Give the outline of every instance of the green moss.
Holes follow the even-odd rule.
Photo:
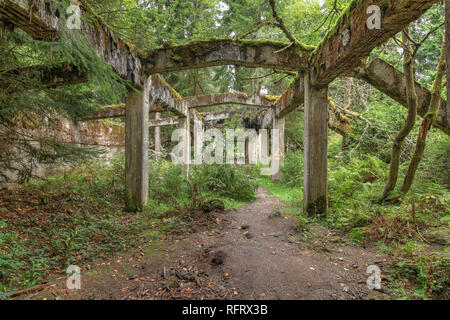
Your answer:
[[[213,38],[206,40],[194,40],[184,44],[175,44],[172,42],[167,42],[151,51],[148,56],[151,56],[160,50],[171,49],[174,55],[171,57],[176,61],[182,59],[182,52],[189,51],[197,55],[205,55],[216,49],[218,43],[229,43],[243,47],[255,47],[272,46],[281,49],[288,47],[290,44],[285,42],[269,40],[238,40],[223,38]],[[315,47],[302,44],[299,42],[292,48],[296,49],[300,49],[308,52],[313,51]]]
[[[326,34],[324,38],[314,51],[311,54],[309,61],[311,63],[313,58],[314,58],[325,43],[331,38],[335,35],[336,35],[345,19],[349,16],[353,9],[363,2],[363,0],[353,0],[341,14],[337,20],[335,24]]]
[[[274,102],[278,101],[278,100],[282,97],[278,96],[264,95],[264,98],[269,101]]]
[[[180,94],[169,85],[161,76],[157,75],[156,76],[160,82],[162,86],[163,86],[170,90],[171,93],[174,98],[179,101],[182,101],[183,99]]]
[[[308,204],[306,209],[306,213],[310,215],[326,215],[327,210],[328,206],[328,201],[326,196],[321,196],[313,202]]]

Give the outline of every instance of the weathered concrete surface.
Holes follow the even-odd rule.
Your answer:
[[[190,104],[190,108],[200,108],[220,105],[229,104],[235,104],[251,106],[264,107],[268,108],[271,107],[274,101],[274,97],[267,96],[261,95],[251,95],[244,93],[237,93],[229,92],[227,93],[223,93],[207,95],[203,95],[187,97],[183,98]]]
[[[225,112],[218,112],[212,113],[214,112],[208,113],[200,113],[200,114],[202,117],[204,122],[210,122],[224,120],[231,119],[234,113],[233,112],[229,112],[223,111]]]
[[[210,39],[212,40],[193,41],[183,45],[167,45],[163,48],[154,50],[150,52],[145,60],[147,64],[146,71],[152,74],[181,70],[209,67],[221,65],[236,65],[248,67],[253,67],[270,68],[282,70],[305,70],[308,66],[307,60],[312,50],[300,49],[295,46],[288,47],[290,43],[285,43],[272,41],[256,40]]]
[[[357,69],[351,73],[352,76],[363,80],[390,97],[407,108],[406,87],[406,83],[404,74],[388,63],[380,59],[376,58],[367,65]],[[433,125],[447,134],[450,134],[450,128],[449,113],[446,101],[442,99],[440,107],[436,115]],[[416,81],[415,88],[418,99],[418,104],[417,113],[422,117],[425,115],[428,109],[431,97],[431,92]]]
[[[172,117],[168,118],[165,118],[149,120],[149,127],[151,128],[162,127],[178,125],[179,123],[179,118],[177,117]]]
[[[304,143],[305,147],[304,154],[304,208],[307,213],[313,215],[319,215],[325,212],[328,206],[327,200],[328,188],[327,174],[328,154],[328,112],[329,108],[328,103],[328,88],[323,88],[317,89],[311,85],[309,74],[305,74],[305,110]]]
[[[312,85],[320,87],[325,87],[337,77],[343,73],[357,66],[361,58],[368,56],[373,48],[383,43],[400,31],[411,22],[416,20],[434,4],[439,0],[354,0],[351,4],[348,12],[344,12],[333,30],[334,32],[327,36],[321,44],[312,55],[310,60],[313,67],[312,80]],[[381,29],[375,29],[369,30],[366,23],[370,16],[365,12],[370,5],[376,5],[381,8]]]
[[[188,117],[189,104],[172,88],[164,81],[161,76],[157,75],[151,75],[149,84],[150,88],[150,100],[151,106],[149,111],[151,112],[170,111],[175,114],[181,117]],[[162,106],[165,110],[159,110]]]
[[[150,94],[149,98],[150,104],[149,112],[155,113],[169,111],[178,116],[185,117],[187,116],[189,108],[189,104],[172,88],[158,75],[152,75],[149,80],[148,84],[151,88],[149,90]],[[103,119],[111,118],[126,117],[125,104],[119,104],[121,105],[106,106],[91,114],[87,115],[82,119],[86,120]]]
[[[217,113],[212,112],[210,113],[206,112],[204,113],[199,113],[197,114],[201,117],[198,117],[199,121],[207,122],[211,122],[223,120],[231,119],[234,113],[232,112],[215,112]],[[165,118],[149,120],[149,127],[162,127],[179,125],[180,123],[179,117],[168,117],[170,118]],[[194,119],[191,116],[191,120],[195,123]]]
[[[125,146],[125,126],[118,124],[106,124],[98,121],[82,122],[75,123],[68,119],[60,116],[50,125],[44,123],[33,128],[29,126],[18,125],[14,130],[18,136],[23,137],[32,141],[36,141],[35,147],[39,147],[37,141],[47,141],[54,143],[72,144],[96,149],[105,152],[99,156],[106,159],[115,154],[124,152]],[[55,164],[34,164],[31,170],[31,174],[36,177],[45,177],[53,170],[61,168],[61,163]],[[18,181],[18,173],[8,170],[6,171],[0,171],[0,176],[6,177],[7,183],[14,183]],[[16,145],[16,141],[3,141],[9,149],[10,148],[20,156],[21,152]]]
[[[0,84],[0,88],[4,93],[9,94],[16,92],[18,90],[24,90],[50,88],[61,86],[83,83],[88,81],[87,73],[82,71],[77,67],[73,65],[65,63],[65,64],[58,66],[41,66],[27,67],[16,69],[6,71],[2,69],[2,81]],[[16,85],[19,80],[20,85]],[[21,81],[22,78],[25,81]]]
[[[113,68],[115,72],[125,79],[131,81],[136,87],[141,87],[145,81],[146,77],[142,71],[142,64],[141,59],[132,46],[122,40],[108,28],[94,12],[90,8],[85,0],[79,0],[82,18],[88,16],[95,17],[95,21],[88,21],[89,19],[81,19],[81,31],[75,31],[85,37],[99,57]],[[65,8],[59,8],[60,2],[41,0],[33,0],[33,4],[30,9],[29,1],[19,0],[0,0],[0,19],[5,20],[28,33],[34,38],[38,40],[49,41],[57,41],[59,38],[60,25],[64,22],[59,17],[65,15]],[[62,13],[60,9],[64,9]]]
[[[144,87],[143,92],[130,91],[126,104],[126,147],[125,176],[126,186],[125,195],[126,209],[131,212],[136,211],[142,211],[147,204],[148,200],[148,176],[149,172],[148,161],[149,139],[149,129],[148,125],[149,111],[149,100],[151,79],[149,78]]]
[[[305,91],[304,86],[305,88],[304,81],[304,75],[302,72],[292,83],[285,92],[275,103],[275,113],[276,117],[283,117],[287,114],[295,110],[296,108],[304,103],[304,95]]]

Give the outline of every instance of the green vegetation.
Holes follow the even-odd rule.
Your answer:
[[[321,218],[304,214],[302,197],[303,187],[304,113],[299,109],[286,115],[284,180],[279,183],[258,175],[260,166],[201,165],[192,167],[189,179],[184,176],[182,168],[164,159],[150,160],[149,204],[141,214],[124,212],[124,158],[116,157],[105,161],[91,160],[99,155],[99,150],[61,142],[62,120],[75,121],[105,105],[123,106],[128,92],[127,83],[100,59],[80,33],[65,29],[62,21],[58,42],[37,41],[19,28],[12,28],[3,16],[0,24],[0,183],[18,182],[17,189],[0,189],[0,298],[6,298],[15,290],[32,286],[64,272],[69,264],[85,265],[120,251],[132,251],[145,241],[160,239],[174,233],[192,232],[199,220],[208,226],[212,211],[239,207],[255,198],[256,187],[262,186],[281,199],[285,206],[283,214],[298,218],[298,230],[303,233],[314,223],[333,230],[361,246],[377,245],[378,249],[392,257],[393,265],[385,271],[394,297],[420,299],[449,298],[449,254],[450,195],[449,136],[423,125],[419,116],[409,120],[412,132],[401,140],[398,177],[404,178],[410,161],[414,164],[414,183],[408,192],[401,192],[394,183],[391,194],[381,200],[392,161],[392,144],[405,122],[405,108],[364,82],[353,78],[341,76],[329,85],[328,92],[334,109],[362,115],[348,120],[353,130],[338,133],[329,131],[329,199],[320,198],[310,209],[322,208],[328,201],[328,210]],[[90,9],[87,18],[98,32],[101,21],[121,39],[102,39],[107,44],[117,43],[119,47],[105,45],[103,54],[115,54],[115,50],[127,44],[151,61],[155,49],[167,48],[176,62],[191,57],[187,54],[207,55],[216,46],[228,42],[248,47],[270,45],[280,50],[307,51],[314,56],[348,19],[351,10],[361,4],[361,0],[277,0],[274,13],[268,0],[82,0]],[[293,72],[226,65],[201,69],[165,73],[162,85],[170,88],[177,98],[226,92],[265,95],[266,99],[275,102],[299,75]],[[447,94],[437,71],[443,38],[444,4],[437,3],[414,23],[407,42],[421,44],[414,56],[413,78],[435,94],[435,101]],[[41,78],[31,77],[24,71],[37,66],[39,70],[69,64],[87,73],[88,82],[56,87],[42,87]],[[409,54],[399,45],[400,37],[396,36],[373,50],[369,59],[378,58],[391,64],[400,71]],[[267,111],[263,109],[231,106],[241,111],[223,124],[213,124],[224,128],[261,128],[260,116]],[[71,169],[56,171],[42,179],[33,176],[41,165],[63,166],[71,164]],[[170,141],[173,128],[165,127],[161,129],[162,151],[171,150],[174,143]],[[425,154],[412,161],[416,144],[422,133],[426,136]],[[57,2],[52,9],[65,13],[69,0]],[[123,119],[101,120],[110,125],[123,124]],[[205,111],[223,111],[224,106],[214,106]],[[135,69],[131,58],[126,67],[128,71]],[[434,114],[437,104],[432,104],[428,114]],[[172,116],[168,111],[160,113],[162,118]],[[283,21],[284,27],[276,26],[275,21]]]
[[[385,181],[387,177],[388,165],[375,156],[355,153],[342,152],[340,148],[341,140],[337,134],[330,137],[329,156],[329,209],[325,218],[311,218],[303,212],[302,187],[303,166],[302,153],[297,151],[287,153],[284,169],[285,180],[281,182],[272,182],[270,177],[258,177],[259,183],[268,189],[270,193],[281,198],[285,206],[282,214],[296,216],[299,220],[299,229],[303,229],[314,223],[322,225],[350,238],[356,243],[363,245],[377,242],[380,250],[392,256],[395,263],[388,271],[390,281],[389,285],[398,298],[448,298],[449,279],[448,272],[449,263],[448,248],[450,213],[449,205],[450,195],[448,189],[438,177],[448,176],[448,168],[436,164],[432,171],[425,171],[420,174],[411,193],[395,204],[379,203],[380,195],[383,191]],[[428,146],[424,166],[440,163],[444,163],[446,152],[441,146],[450,143],[448,136],[436,132],[435,141],[442,141]],[[401,174],[406,171],[407,163],[402,163]]]
[[[200,210],[212,200],[222,202],[226,209],[235,208],[255,198],[256,183],[247,177],[243,169],[230,166],[200,166],[195,169],[190,185],[184,177],[181,167],[164,160],[150,160],[150,203],[142,214],[126,213],[123,206],[124,178],[124,157],[114,157],[108,164],[103,161],[93,161],[81,164],[75,169],[53,174],[43,180],[33,180],[16,190],[0,190],[0,297],[6,297],[16,289],[32,286],[48,278],[52,275],[64,273],[69,265],[84,265],[96,259],[105,258],[119,251],[128,251],[137,248],[139,244],[152,239],[158,239],[173,231],[188,232],[192,220],[190,216],[192,211]],[[191,185],[196,185],[198,192],[194,197]],[[201,200],[196,204],[195,199]]]

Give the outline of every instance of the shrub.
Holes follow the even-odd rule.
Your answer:
[[[197,166],[192,168],[192,182],[196,185],[199,192],[209,193],[213,192],[223,196],[229,197],[236,200],[245,201],[253,201],[256,197],[257,182],[245,173],[245,169],[241,167],[237,167],[230,165],[225,165],[212,164]]]
[[[285,155],[285,160],[284,167],[281,169],[283,173],[284,177],[284,182],[290,186],[294,186],[296,187],[303,186],[303,175],[304,165],[303,152],[300,150],[294,150],[296,151],[287,152]]]

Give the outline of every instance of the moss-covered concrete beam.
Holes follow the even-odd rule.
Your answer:
[[[142,64],[141,59],[132,46],[119,38],[116,34],[111,31],[92,10],[85,0],[79,0],[79,5],[81,12],[81,29],[73,32],[79,32],[90,44],[93,48],[96,54],[106,63],[112,66],[115,72],[125,79],[130,81],[135,86],[140,88],[147,77],[142,71]],[[0,19],[8,22],[23,30],[32,36],[35,40],[52,41],[58,41],[61,28],[63,21],[60,17],[65,16],[67,8],[63,6],[61,1],[35,0],[31,1],[21,0],[0,0]],[[32,3],[31,7],[28,3]]]
[[[145,71],[150,74],[208,67],[223,65],[236,65],[255,68],[256,67],[277,69],[278,70],[304,70],[308,68],[308,58],[313,49],[276,41],[254,40],[211,39],[209,40],[203,40],[193,41],[183,45],[173,45],[167,44],[161,48],[150,51],[145,59],[146,65]]]
[[[160,75],[156,74],[151,76],[150,83],[150,112],[154,112],[169,111],[180,117],[187,117],[189,108],[189,103],[184,100],[179,94],[164,81]],[[164,110],[160,110],[160,106],[164,108]]]
[[[223,111],[225,112],[221,112],[201,113],[200,114],[204,122],[211,122],[225,120],[231,119],[234,113],[236,112],[229,112]]]
[[[149,127],[157,127],[174,126],[179,124],[179,120],[178,117],[171,117],[169,118],[157,119],[149,120]]]
[[[350,75],[356,78],[362,79],[377,89],[407,108],[406,85],[404,74],[388,63],[378,58],[376,58],[368,64],[354,70]],[[443,98],[433,123],[434,126],[449,135],[450,135],[450,124],[448,115],[447,103]],[[431,97],[431,92],[416,81],[415,88],[418,100],[418,107],[417,112],[419,116],[423,117],[427,112]]]
[[[275,113],[276,117],[279,118],[283,117],[287,114],[295,110],[299,106],[304,104],[304,97],[305,91],[304,78],[303,74],[299,74],[296,78],[291,84],[282,96],[274,103]]]
[[[312,67],[312,85],[318,87],[325,87],[337,77],[343,73],[356,67],[361,59],[368,56],[375,47],[385,42],[409,24],[417,19],[424,13],[434,4],[439,0],[353,0],[348,7],[342,14],[334,27],[327,35],[322,42],[312,54],[310,60]],[[367,10],[370,5],[375,5],[380,8],[381,18],[381,24],[380,29],[375,28],[369,29],[366,24],[372,14],[367,14]]]
[[[223,93],[207,95],[203,95],[188,97],[183,98],[190,104],[190,108],[201,108],[220,105],[231,104],[236,104],[250,106],[263,107],[267,108],[271,107],[274,100],[279,97],[275,97],[260,95],[251,95],[244,93],[237,93],[230,92],[226,93]]]
[[[234,113],[232,112],[219,112],[215,113],[211,112],[212,113],[199,113],[200,118],[204,122],[211,122],[231,119]],[[179,117],[170,117],[168,118],[158,119],[154,119],[149,121],[149,127],[156,127],[175,126],[179,124]]]
[[[20,90],[25,90],[51,88],[68,85],[83,83],[88,81],[87,73],[80,70],[76,66],[69,64],[65,64],[57,66],[37,66],[14,69],[6,71],[0,71],[2,75],[1,77],[0,88],[4,93],[10,94]]]

